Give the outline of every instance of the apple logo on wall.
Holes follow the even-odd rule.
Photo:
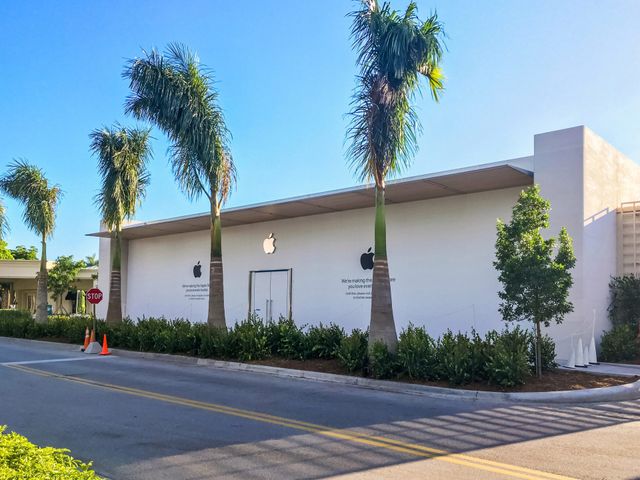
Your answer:
[[[362,254],[360,258],[360,262],[363,270],[373,269],[374,263],[374,253],[370,251],[373,249],[370,247],[367,251],[367,252]]]
[[[266,254],[273,254],[276,250],[275,241],[276,243],[276,238],[275,238],[273,233],[270,233],[268,237],[263,241],[263,249]]]
[[[195,278],[197,278],[201,277],[202,272],[201,271],[201,267],[200,262],[199,260],[197,264],[193,266],[193,274]]]

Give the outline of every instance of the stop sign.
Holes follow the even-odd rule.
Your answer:
[[[102,300],[103,296],[103,294],[101,290],[97,288],[93,288],[86,292],[86,299],[89,303],[93,304],[97,304]]]

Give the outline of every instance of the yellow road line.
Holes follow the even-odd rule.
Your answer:
[[[345,429],[335,429],[325,426],[267,414],[263,413],[178,397],[144,390],[58,374],[28,367],[21,365],[5,365],[6,367],[37,375],[91,386],[108,390],[213,412],[234,416],[308,432],[327,437],[375,447],[423,458],[429,458],[475,469],[482,470],[524,480],[575,480],[570,477],[549,473],[537,470],[474,457],[468,455],[451,453],[445,450],[428,447],[421,445],[353,431]]]

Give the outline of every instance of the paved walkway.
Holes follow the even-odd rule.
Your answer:
[[[583,371],[588,373],[633,376],[640,376],[640,365],[628,364],[602,363],[595,365],[590,365],[586,368],[582,367],[571,368],[565,367],[562,369]]]

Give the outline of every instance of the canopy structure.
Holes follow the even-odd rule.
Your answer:
[[[533,172],[506,163],[502,163],[435,173],[388,182],[386,189],[386,203],[393,204],[408,202],[529,185],[533,183]],[[374,203],[374,189],[371,184],[356,187],[233,208],[224,209],[221,215],[223,228],[255,223],[372,207]],[[122,237],[126,239],[144,238],[206,230],[210,228],[210,213],[197,214],[155,221],[133,223],[122,228]],[[109,237],[109,233],[105,231],[88,234],[97,237]]]

